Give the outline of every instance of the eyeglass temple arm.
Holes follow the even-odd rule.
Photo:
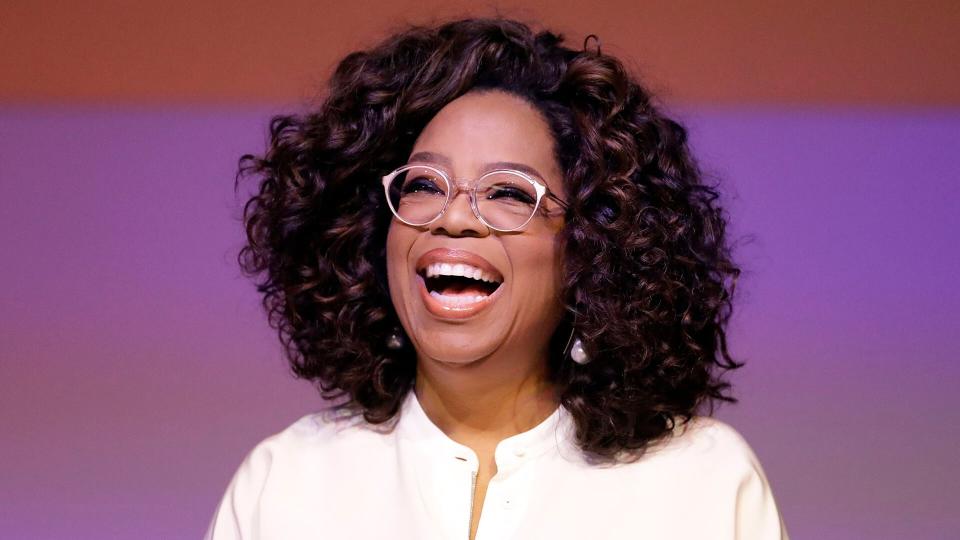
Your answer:
[[[565,210],[569,210],[569,204],[565,202],[548,190],[545,194],[546,196],[555,202]]]

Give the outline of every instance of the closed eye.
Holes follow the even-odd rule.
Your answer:
[[[506,186],[492,188],[488,190],[487,199],[501,199],[505,198],[511,200],[528,204],[532,204],[536,201],[531,196],[522,190],[514,187]]]
[[[425,193],[444,194],[443,190],[431,179],[423,177],[419,177],[408,181],[403,185],[402,194],[419,193]]]

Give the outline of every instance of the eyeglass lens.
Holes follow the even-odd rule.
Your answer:
[[[530,218],[536,209],[537,193],[533,185],[524,177],[516,173],[503,171],[487,175],[476,186],[477,209],[482,219],[495,228],[508,230],[520,227]],[[401,219],[415,225],[425,224],[436,218],[442,212],[451,188],[444,177],[427,168],[414,166],[398,173],[388,186],[388,194],[393,209]]]

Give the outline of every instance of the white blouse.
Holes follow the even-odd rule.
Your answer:
[[[567,410],[562,407],[534,428],[501,441],[495,449],[496,474],[489,482],[475,540],[538,539],[633,539],[788,540],[787,533],[761,465],[743,437],[725,422],[699,415],[648,451],[639,461],[611,466],[587,463],[573,441],[573,422]],[[366,424],[361,418],[321,412],[308,415],[256,446],[236,471],[206,533],[206,540],[247,539],[363,539],[468,540],[478,458],[470,448],[455,442],[430,421],[411,390],[404,401],[394,429]]]

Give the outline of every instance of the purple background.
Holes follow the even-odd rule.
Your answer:
[[[0,290],[0,533],[5,538],[192,538],[201,536],[234,469],[255,443],[319,406],[312,388],[288,375],[274,333],[267,325],[252,285],[241,276],[234,257],[243,239],[232,181],[239,154],[263,149],[267,108],[0,107],[0,238],[3,248]],[[744,273],[732,330],[731,351],[748,365],[731,377],[742,403],[717,411],[745,435],[762,461],[792,538],[955,538],[960,526],[958,506],[960,427],[958,331],[960,110],[783,108],[685,109],[677,115],[690,126],[694,148],[706,170],[722,179]]]

